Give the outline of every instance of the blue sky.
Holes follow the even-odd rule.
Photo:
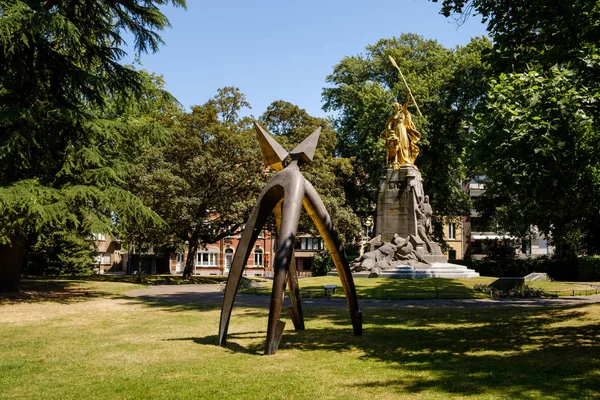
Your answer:
[[[186,108],[196,104],[202,104],[215,95],[218,88],[226,86],[236,86],[245,94],[253,109],[248,112],[258,118],[274,100],[285,100],[307,110],[311,115],[323,117],[321,91],[326,85],[326,77],[337,63],[346,56],[360,54],[367,45],[376,43],[379,39],[397,36],[403,33],[415,33],[429,39],[435,39],[447,48],[467,44],[472,37],[486,34],[479,17],[473,17],[461,26],[439,14],[440,3],[432,3],[426,0],[345,0],[307,0],[301,1],[279,0],[231,1],[215,0],[188,0],[188,11],[170,6],[162,9],[173,25],[161,34],[165,44],[157,54],[142,55],[142,68],[164,76],[169,90]]]

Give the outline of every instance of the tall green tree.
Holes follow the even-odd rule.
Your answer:
[[[600,15],[600,3],[596,0],[573,0],[568,2],[557,0],[515,0],[507,1],[485,0],[441,0],[442,6],[441,12],[447,16],[453,16],[463,19],[476,14],[487,24],[487,30],[494,43],[494,52],[490,53],[493,60],[492,68],[496,72],[522,72],[527,65],[541,64],[547,67],[580,58],[580,52],[583,48],[596,44],[600,35],[600,26],[597,22]],[[440,0],[430,0],[436,3]]]
[[[130,179],[131,189],[165,220],[169,227],[163,233],[176,247],[187,247],[188,255],[183,277],[189,277],[195,269],[195,255],[200,246],[213,243],[236,232],[246,220],[266,178],[266,171],[250,118],[239,117],[240,111],[249,106],[244,96],[237,88],[227,87],[219,90],[216,96],[202,105],[192,107],[191,112],[182,114],[176,117],[172,135],[168,143],[148,148]]]
[[[487,215],[497,217],[511,233],[527,235],[530,227],[535,226],[551,237],[560,256],[570,257],[578,253],[600,254],[600,207],[597,200],[600,190],[600,159],[595,144],[600,142],[598,99],[600,95],[600,54],[597,49],[600,42],[600,2],[596,1],[518,0],[508,2],[487,0],[444,0],[442,11],[446,14],[479,13],[488,24],[488,31],[494,42],[493,49],[488,58],[495,75],[490,81],[486,103],[475,124],[475,140],[473,144],[473,168],[486,176],[486,189],[481,208]]]
[[[160,220],[138,198],[122,187],[128,166],[127,151],[137,147],[140,136],[125,122],[106,118],[108,100],[118,98],[129,99],[142,91],[141,74],[118,63],[124,54],[120,47],[124,42],[121,34],[129,30],[133,38],[135,50],[139,52],[156,51],[162,42],[158,32],[170,24],[158,7],[170,3],[177,6],[185,6],[185,0],[157,0],[151,1],[129,0],[84,0],[75,2],[64,0],[28,1],[12,0],[0,2],[0,291],[15,291],[19,289],[19,279],[23,253],[27,239],[36,239],[40,232],[56,230],[75,230],[82,233],[109,231],[116,220]]]
[[[448,50],[433,40],[427,40],[415,34],[403,34],[399,37],[379,40],[376,44],[368,46],[363,54],[344,58],[327,78],[330,87],[324,88],[325,110],[335,112],[334,125],[338,134],[337,153],[343,157],[353,158],[354,173],[345,183],[345,190],[354,208],[363,219],[374,212],[378,185],[385,168],[385,156],[384,141],[381,136],[386,120],[393,113],[392,106],[394,100],[403,103],[408,95],[406,87],[387,56],[391,56],[396,60],[406,79],[423,114],[419,116],[414,105],[409,108],[417,127],[423,135],[419,144],[421,151],[415,163],[423,174],[425,189],[430,197],[439,224],[444,216],[453,217],[467,214],[470,206],[469,198],[460,189],[460,181],[466,176],[463,153],[469,139],[469,133],[465,123],[484,94],[488,68],[482,61],[481,54],[491,46],[486,38],[475,38],[466,46]]]

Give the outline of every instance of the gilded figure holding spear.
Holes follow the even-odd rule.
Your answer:
[[[386,166],[397,169],[402,165],[409,165],[414,166],[414,162],[419,153],[419,149],[416,143],[421,139],[421,134],[416,128],[408,111],[409,99],[408,97],[403,107],[397,102],[394,103],[394,115],[387,120],[385,130],[382,135],[386,141]],[[420,114],[420,111],[401,71],[392,57],[390,56],[391,62],[398,70],[408,90],[408,92]]]

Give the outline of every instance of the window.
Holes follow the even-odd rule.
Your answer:
[[[263,265],[263,252],[261,249],[257,248],[254,252],[254,265],[255,267],[259,267]]]
[[[92,236],[93,236],[93,240],[100,241],[105,241],[106,239],[105,234],[97,233],[93,233]]]
[[[108,253],[106,253],[102,255],[101,260],[101,264],[111,264],[111,255]]]
[[[225,269],[227,272],[230,268],[233,260],[234,252],[232,249],[226,249],[225,252]]]
[[[485,188],[485,176],[476,176],[471,179],[471,180],[469,185],[470,189],[479,189],[484,190]]]
[[[471,232],[497,232],[498,228],[495,220],[491,220],[487,218],[477,217],[471,217]]]
[[[456,250],[454,249],[450,249],[448,252],[448,256],[449,260],[456,260]]]
[[[323,242],[321,238],[300,238],[300,248],[298,249],[305,250],[319,250],[323,249]]]
[[[217,251],[212,249],[208,249],[206,250],[202,250],[198,251],[197,258],[196,266],[208,267],[213,266],[217,266]]]
[[[176,256],[176,272],[183,272],[184,268],[184,254],[182,253],[177,253]]]
[[[531,245],[531,241],[527,239],[523,239],[521,245],[521,250],[523,254],[531,254],[532,252]]]
[[[456,240],[456,228],[455,223],[449,223],[448,228],[448,239],[454,240],[455,238]]]

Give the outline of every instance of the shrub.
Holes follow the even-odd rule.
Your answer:
[[[473,287],[475,291],[489,294],[492,298],[537,298],[541,297],[545,295],[543,289],[539,288],[533,288],[529,286],[525,285],[523,292],[517,289],[503,290],[499,290],[492,287],[488,285],[481,284],[477,284]]]
[[[600,256],[587,256],[583,257],[579,257],[577,262],[578,266],[579,275],[579,279],[585,281],[596,281],[600,280]]]
[[[324,250],[315,254],[312,265],[311,272],[312,276],[325,276],[330,271],[334,268],[333,261],[329,252]]]
[[[576,261],[572,260],[559,260],[544,258],[538,258],[536,259],[493,260],[483,259],[485,260],[455,260],[453,263],[464,265],[478,272],[483,276],[500,277],[525,276],[533,272],[546,273],[554,280],[578,280],[578,265]]]
[[[514,260],[516,257],[516,250],[515,252],[516,245],[514,241],[506,240],[485,239],[482,244],[485,249],[486,259],[491,260]]]
[[[93,269],[94,257],[96,253],[93,249],[90,242],[70,232],[59,231],[48,234],[36,243],[31,249],[28,255],[28,262],[24,269],[25,274],[50,276],[67,275],[89,275],[93,273]]]

